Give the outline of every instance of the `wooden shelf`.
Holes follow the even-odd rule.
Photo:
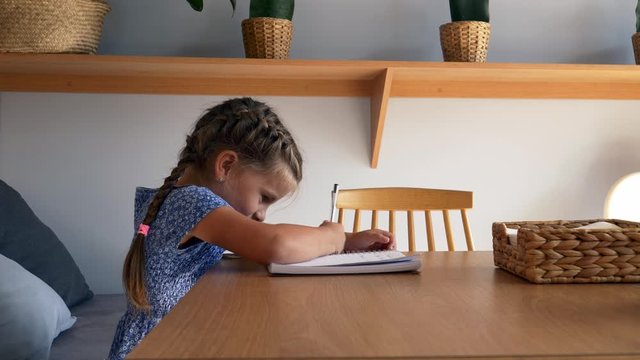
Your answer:
[[[503,98],[564,99],[640,99],[640,65],[583,65],[553,64],[461,63],[349,60],[284,60],[87,55],[27,54],[0,54],[0,91],[43,92],[217,95],[330,96],[371,97],[371,167],[377,167],[388,101],[389,97]]]

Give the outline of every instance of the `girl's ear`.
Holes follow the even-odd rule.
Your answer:
[[[239,160],[239,156],[235,151],[229,150],[224,150],[215,157],[213,169],[214,181],[221,182],[225,181],[229,174],[232,168],[237,164]]]

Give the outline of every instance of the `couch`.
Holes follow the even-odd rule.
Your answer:
[[[70,253],[52,230],[39,219],[19,193],[0,179],[0,356],[1,360],[103,359],[107,356],[119,318],[125,312],[126,302],[124,295],[94,295]]]
[[[81,360],[104,359],[108,354],[118,321],[126,309],[126,296],[121,294],[114,295],[96,295],[90,300],[71,308],[71,312],[77,319],[76,323],[69,329],[61,333],[53,342],[50,355],[50,360]]]

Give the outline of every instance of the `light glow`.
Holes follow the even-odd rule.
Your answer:
[[[636,172],[625,176],[618,180],[611,188],[607,196],[605,203],[604,216],[608,219],[617,219],[633,221],[640,221],[640,172]]]

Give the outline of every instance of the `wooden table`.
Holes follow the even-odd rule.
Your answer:
[[[244,260],[226,260],[209,271],[130,355],[127,359],[314,358],[372,358],[385,359],[455,357],[470,358],[489,358],[527,356],[557,359],[598,358],[640,358],[640,284],[569,284],[535,285],[495,267],[490,252],[424,253],[422,273],[413,274],[277,277],[269,276],[263,267]]]

